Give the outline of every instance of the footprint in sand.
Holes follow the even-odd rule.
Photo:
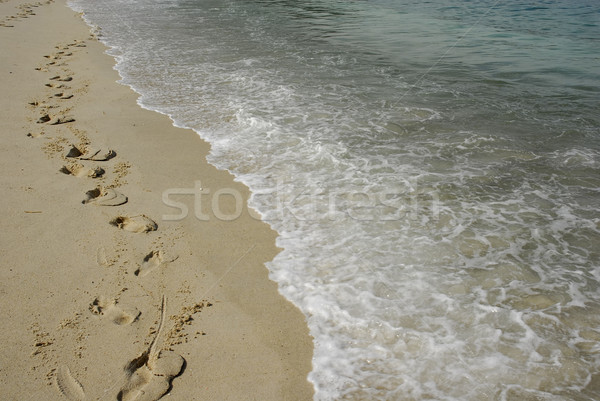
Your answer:
[[[84,204],[92,203],[92,204],[100,206],[116,206],[121,205],[127,203],[128,199],[124,194],[111,188],[98,187],[94,189],[86,192],[86,198],[81,202]]]
[[[49,125],[56,125],[63,124],[75,121],[74,117],[61,115],[52,117],[50,115],[46,114],[45,114],[36,122],[39,123],[46,123]]]
[[[60,60],[62,58],[60,54],[54,54],[50,55],[45,55],[44,58],[46,58],[50,60]]]
[[[73,78],[69,76],[64,77],[60,76],[55,76],[48,79],[51,80],[65,82],[69,82],[73,80]]]
[[[116,301],[108,299],[104,297],[97,297],[90,305],[89,309],[94,314],[104,316],[117,325],[127,325],[137,320],[141,314],[141,312],[137,311],[130,313],[124,311],[116,305]]]
[[[107,267],[111,265],[111,264],[108,259],[106,254],[106,250],[104,247],[100,247],[97,251],[97,264],[102,267]]]
[[[48,83],[44,85],[51,88],[60,89],[70,89],[72,88],[66,85],[62,84],[60,84]]]
[[[64,395],[68,400],[73,401],[83,401],[85,398],[85,394],[82,386],[71,374],[69,368],[65,366],[61,366],[58,370],[55,377],[57,386],[60,393]]]
[[[116,217],[110,221],[110,224],[124,230],[136,233],[144,233],[157,230],[158,226],[156,222],[144,215],[138,215],[133,217],[121,216]]]
[[[116,156],[116,152],[110,149],[106,150],[99,148],[78,146],[72,145],[71,149],[67,152],[66,157],[72,158],[76,158],[82,160],[102,161],[106,161]]]
[[[178,256],[168,255],[162,250],[154,250],[144,257],[141,266],[133,273],[137,276],[143,277],[152,271],[162,266],[166,266],[167,264],[172,262],[179,258]]]
[[[171,386],[171,381],[182,372],[185,362],[184,358],[172,351],[162,351],[152,359],[150,355],[145,354],[135,359],[129,364],[125,370],[128,377],[126,385],[122,388],[117,397],[118,401],[154,401],[158,400],[168,392]]]
[[[93,167],[95,168],[86,167],[80,164],[76,163],[70,163],[70,164],[63,166],[59,171],[65,174],[70,175],[77,177],[87,177],[96,178],[101,176],[106,172],[100,167]]]
[[[166,311],[166,298],[163,296],[161,311],[161,317],[159,326],[156,334],[149,346],[141,355],[129,362],[125,369],[127,377],[126,383],[117,396],[117,400],[122,401],[154,401],[158,400],[167,393],[171,385],[171,381],[182,372],[185,363],[185,359],[179,355],[171,351],[163,351],[157,352],[157,345],[164,323]]]
[[[65,100],[73,98],[73,94],[66,94],[62,92],[61,92],[54,94],[54,97],[58,98],[62,100]]]
[[[56,56],[65,57],[73,56],[72,55],[74,54],[71,52],[66,52],[61,50],[53,54]],[[61,49],[68,50],[68,46],[66,46]],[[55,48],[60,49],[60,47],[59,46],[55,46]]]

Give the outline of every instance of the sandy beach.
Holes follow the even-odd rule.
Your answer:
[[[274,230],[247,212],[248,189],[204,160],[210,148],[194,131],[174,128],[169,118],[136,105],[137,94],[121,84],[113,62],[85,22],[61,0],[29,3],[18,0],[0,2],[0,69],[3,91],[0,149],[3,225],[0,235],[0,307],[2,348],[0,352],[0,398],[8,400],[157,400],[167,393],[171,400],[312,400],[313,388],[306,378],[311,369],[312,343],[303,314],[277,292],[277,284],[269,280],[265,263],[277,255]]]

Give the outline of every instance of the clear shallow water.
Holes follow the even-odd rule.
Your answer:
[[[176,124],[193,128],[212,144],[211,163],[231,171],[254,191],[251,203],[278,232],[282,251],[268,267],[283,293],[305,312],[316,345],[311,379],[318,400],[592,400],[600,398],[600,9],[593,1],[498,2],[485,0],[467,2],[386,0],[354,1],[257,1],[77,0],[72,6],[85,11],[88,22],[101,27],[102,38],[111,48],[124,82],[139,91],[143,106],[171,115]]]

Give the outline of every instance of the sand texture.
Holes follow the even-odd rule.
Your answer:
[[[167,394],[169,400],[312,400],[313,390],[306,378],[311,368],[312,344],[303,315],[279,294],[264,265],[276,255],[275,231],[249,214],[245,203],[249,191],[228,173],[216,169],[204,161],[209,148],[193,131],[175,128],[167,117],[138,107],[136,94],[118,82],[113,60],[80,17],[59,0],[28,3],[17,0],[0,1],[0,71],[2,84],[0,138],[0,178],[3,218],[0,234],[0,336],[4,342],[0,352],[0,399],[13,400],[157,400]],[[228,220],[240,207],[233,195],[211,196],[221,190],[221,194],[239,193],[244,202],[241,216]],[[202,188],[202,202],[195,202],[194,192]],[[187,208],[187,217],[176,217]],[[173,208],[173,202],[186,207]]]

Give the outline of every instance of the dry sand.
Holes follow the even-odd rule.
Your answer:
[[[0,331],[0,398],[7,400],[97,399],[156,400],[166,392],[171,400],[310,400],[314,391],[306,379],[311,367],[312,345],[303,314],[280,296],[264,265],[276,255],[275,232],[246,212],[247,189],[204,161],[209,148],[194,132],[173,127],[168,117],[138,107],[136,93],[117,83],[118,75],[112,68],[114,63],[77,14],[65,6],[64,0],[34,3],[6,0],[0,3],[0,69],[2,87],[0,151],[2,224],[0,232]],[[187,206],[190,215],[183,219],[165,219],[179,212],[163,202],[163,192],[171,190],[170,200]],[[195,207],[192,191],[198,181],[203,189],[201,208]],[[234,194],[240,194],[243,202],[237,205]],[[241,208],[242,216],[228,221]],[[209,216],[207,221],[196,218],[194,214]]]

